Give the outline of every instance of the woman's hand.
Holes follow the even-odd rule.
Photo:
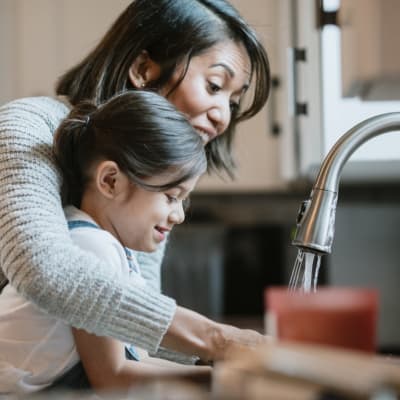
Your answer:
[[[205,362],[222,360],[230,357],[232,353],[247,349],[270,342],[270,338],[259,333],[253,330],[245,329],[241,329],[228,325],[215,322],[193,311],[178,306],[171,324],[162,341],[163,346],[186,354],[197,355],[201,360]]]
[[[271,342],[271,338],[261,334],[256,331],[248,329],[241,329],[225,324],[217,324],[217,326],[213,343],[211,355],[213,361],[222,360],[230,358],[231,354],[236,354],[240,351],[245,351],[252,348]]]

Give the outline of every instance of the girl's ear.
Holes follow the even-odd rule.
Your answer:
[[[137,57],[133,62],[129,70],[129,77],[130,81],[134,87],[139,89],[145,87],[150,82],[155,80],[159,78],[161,70],[159,65],[151,59],[147,51],[143,50]]]
[[[118,165],[113,161],[108,160],[102,162],[97,166],[96,171],[96,186],[98,191],[106,198],[110,199],[114,198],[117,193],[119,188],[122,183],[124,177]]]

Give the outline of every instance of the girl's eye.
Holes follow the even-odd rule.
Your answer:
[[[218,85],[212,82],[209,82],[209,86],[212,93],[213,92],[215,93],[220,91],[221,89],[222,88]]]
[[[190,198],[185,198],[187,199],[183,199],[183,208],[185,212],[189,209],[190,205]]]
[[[178,201],[177,197],[167,194],[166,195],[167,199],[169,203],[172,203]]]

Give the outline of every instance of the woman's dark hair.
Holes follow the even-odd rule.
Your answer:
[[[87,101],[78,104],[62,122],[56,132],[54,140],[54,153],[63,176],[62,195],[64,204],[73,204],[79,208],[83,192],[89,180],[89,168],[95,161],[104,159],[116,162],[123,173],[136,184],[148,190],[161,191],[174,187],[186,180],[204,173],[207,167],[207,162],[202,140],[184,116],[169,102],[163,97],[154,93],[142,91],[127,91],[112,98],[99,106]],[[148,185],[145,178],[170,173],[171,179],[161,186]]]
[[[186,63],[186,71],[191,59],[223,40],[230,39],[237,43],[243,44],[250,58],[252,71],[252,81],[256,83],[253,96],[247,109],[236,112],[226,132],[209,143],[206,147],[209,171],[223,171],[232,177],[235,165],[231,151],[235,127],[238,122],[249,118],[257,113],[267,101],[270,85],[270,72],[267,54],[255,33],[241,17],[235,8],[225,0],[134,0],[118,18],[98,45],[86,58],[62,76],[56,87],[57,94],[66,95],[73,106],[83,100],[102,102],[123,91],[133,88],[128,77],[130,66],[142,51],[147,51],[151,59],[160,65],[162,71],[158,80],[150,83],[152,89],[157,90],[170,80],[177,66]]]

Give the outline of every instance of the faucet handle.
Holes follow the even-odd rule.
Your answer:
[[[301,222],[305,213],[308,208],[310,203],[310,199],[308,199],[303,201],[302,201],[299,208],[296,221],[296,225],[298,226]]]

